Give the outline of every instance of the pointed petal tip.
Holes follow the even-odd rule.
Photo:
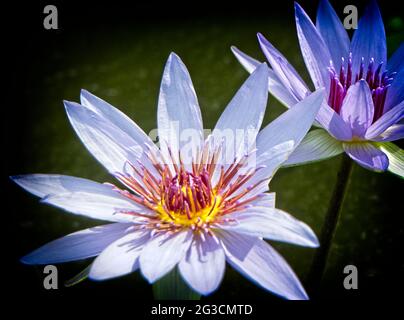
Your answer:
[[[258,31],[257,36],[258,40],[260,45],[262,46],[263,45],[268,45],[269,43],[268,39],[261,33],[259,32]]]
[[[304,12],[304,10],[303,9],[297,1],[294,1],[294,7],[296,16],[298,14],[300,14]]]
[[[230,49],[236,57],[241,55],[242,54],[241,50],[236,47],[237,46],[232,45],[231,44]]]
[[[161,278],[163,277],[156,277],[155,275],[145,272],[144,268],[141,267],[141,264],[140,266],[140,271],[142,275],[149,284],[151,285],[153,284]]]
[[[19,261],[24,264],[29,264],[26,258],[26,256],[24,256],[20,258]]]
[[[82,88],[80,91],[80,96],[94,96],[94,94],[93,94],[89,91],[86,89]]]
[[[33,253],[30,253],[24,256],[19,259],[20,262],[26,265],[34,265],[45,264],[37,261],[35,261],[35,260],[32,254]]]
[[[313,236],[310,247],[312,248],[316,248],[320,247],[320,243],[317,237],[314,233],[313,231]]]
[[[176,53],[172,51],[173,52],[170,52],[168,59],[168,61],[172,61],[170,60],[177,61],[182,61],[180,57]]]
[[[64,108],[65,106],[66,110],[73,108],[77,105],[77,103],[70,101],[66,100],[63,100]]]
[[[266,62],[262,62],[264,63],[260,63],[255,70],[254,70],[250,76],[251,77],[255,75],[258,76],[266,78],[270,77],[269,76],[269,68]],[[265,79],[266,81],[268,80],[266,79]]]
[[[96,282],[101,282],[110,279],[106,274],[99,274],[96,272],[95,272],[93,268],[91,268],[89,273],[88,276],[89,279]]]
[[[24,182],[23,180],[32,175],[28,174],[18,174],[20,175],[15,175],[9,176],[9,179],[15,183],[22,188],[25,189]]]

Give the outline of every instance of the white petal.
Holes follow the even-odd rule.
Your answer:
[[[282,104],[289,108],[291,106],[295,105],[298,101],[294,96],[282,83],[278,77],[272,69],[269,69],[268,88],[270,93],[276,97]],[[232,46],[231,49],[233,53],[245,69],[251,74],[261,63],[244,53],[234,46]]]
[[[279,296],[292,300],[305,300],[309,298],[296,275],[284,259],[269,245],[265,241],[258,238],[245,235],[227,233],[223,232],[221,239],[225,252],[227,260],[232,266],[242,274],[255,283]]]
[[[203,127],[201,113],[195,91],[189,74],[187,69],[179,57],[175,54],[171,53],[166,63],[161,84],[158,105],[158,131],[160,139],[161,150],[166,157],[170,160],[169,147],[176,163],[179,164],[178,153],[181,149],[181,158],[184,164],[188,167],[192,164],[192,160],[196,155],[197,150],[201,150],[203,143]],[[190,153],[186,152],[183,148],[189,147]]]
[[[300,165],[300,164],[313,162],[333,157],[344,152],[341,142],[335,139],[331,136],[323,129],[316,129],[308,133],[299,145],[289,157],[287,161],[285,162],[284,166]]]
[[[248,193],[238,200],[241,201],[251,198],[258,194],[268,191],[268,185],[270,180],[281,166],[288,158],[294,149],[294,143],[291,141],[287,141],[273,147],[263,154],[260,155],[257,159],[257,170],[254,175],[236,190],[232,195],[233,198],[246,190],[246,188],[250,189]]]
[[[249,148],[255,148],[255,138],[261,126],[264,115],[267,102],[268,91],[267,87],[268,81],[268,68],[265,64],[261,64],[250,76],[241,87],[225,109],[218,121],[212,134],[216,143],[221,143],[223,138],[226,138],[230,133],[229,140],[226,139],[225,150],[223,154],[224,159],[222,163],[226,165],[233,163],[235,158],[242,156],[250,151]],[[245,148],[246,141],[249,145]]]
[[[151,239],[146,245],[140,256],[140,265],[141,271],[145,278],[151,283],[152,283],[159,279],[169,272],[183,258],[191,243],[192,239],[192,231],[183,231],[173,234],[163,233],[165,234],[158,235]]]
[[[268,150],[277,145],[289,141],[293,141],[295,149],[309,130],[324,99],[324,90],[320,89],[313,93],[303,100],[291,108],[269,124],[260,132],[257,138],[257,156],[258,158]]]
[[[73,233],[48,243],[25,256],[20,260],[24,263],[29,264],[44,264],[61,263],[89,258],[97,255],[109,245],[117,239],[123,236],[131,224],[125,223],[114,223],[90,228]]]
[[[16,183],[26,190],[42,198],[42,202],[59,207],[72,213],[83,215],[96,219],[117,222],[129,222],[137,220],[127,214],[121,214],[116,212],[120,210],[128,210],[151,215],[155,213],[150,210],[134,202],[115,191],[111,185],[102,184],[86,179],[60,175],[34,174],[29,175],[21,175],[11,177]]]
[[[158,149],[149,136],[133,121],[126,115],[122,112],[105,101],[85,90],[81,90],[81,104],[94,112],[98,114],[115,125],[131,137],[142,146],[146,146],[151,149],[155,152],[158,152]]]
[[[182,276],[184,279],[193,289],[201,294],[206,295],[217,289],[221,282],[225,271],[225,257],[224,252],[220,244],[215,241],[212,236],[207,235],[203,241],[199,236],[195,237],[193,242],[184,258],[180,262],[178,266]]]
[[[50,195],[73,192],[87,191],[91,192],[92,191],[96,192],[99,188],[100,184],[90,180],[76,177],[54,174],[28,174],[26,175],[18,175],[10,177],[12,180],[27,191],[41,198]]]
[[[131,201],[125,197],[118,195],[116,191],[106,189],[104,193],[99,193],[77,192],[53,195],[43,198],[41,202],[49,204],[65,210],[71,213],[82,215],[90,218],[115,222],[131,222],[140,221],[140,218],[138,218],[126,213],[128,211],[142,214],[151,215],[152,211]]]
[[[136,141],[124,131],[116,125],[88,108],[76,103],[65,101],[65,107],[70,121],[77,134],[86,147],[101,164],[105,166],[108,171],[113,174],[117,172],[122,172],[125,164],[128,161],[135,164],[143,156],[144,147]]]
[[[149,232],[134,231],[122,237],[111,244],[95,259],[90,269],[89,278],[95,280],[104,280],[124,275],[135,271],[139,266],[139,256],[145,244],[150,237]]]
[[[262,64],[263,63],[249,56],[234,46],[232,46],[231,49],[233,53],[237,59],[242,65],[246,70],[247,72],[252,73],[258,66]]]
[[[260,195],[257,199],[251,202],[250,203],[251,207],[257,206],[261,206],[269,208],[275,208],[276,194],[275,192],[271,192],[269,193],[264,193]]]
[[[232,223],[222,226],[230,231],[232,231],[262,237],[267,239],[279,241],[310,247],[318,247],[319,243],[316,236],[309,226],[293,217],[289,214],[279,209],[252,205],[250,207],[239,212],[231,214],[231,218],[237,220],[236,224]]]

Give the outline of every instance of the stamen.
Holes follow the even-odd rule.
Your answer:
[[[331,61],[330,66],[328,69],[330,76],[330,82],[328,102],[329,106],[334,109],[339,114],[345,97],[350,86],[360,80],[365,80],[368,84],[371,91],[374,105],[374,114],[373,123],[382,116],[384,112],[384,106],[388,88],[394,79],[395,72],[389,73],[385,71],[381,74],[383,62],[378,63],[376,68],[374,58],[371,58],[368,63],[366,68],[364,58],[362,58],[356,75],[352,75],[352,54],[350,52],[347,63],[343,57],[341,60],[341,66],[339,71],[337,74]],[[354,82],[352,82],[352,78],[354,78]]]

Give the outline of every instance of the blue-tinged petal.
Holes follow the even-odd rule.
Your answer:
[[[272,69],[269,69],[269,73],[268,86],[269,92],[277,99],[288,108],[292,106],[298,102],[298,101],[290,91],[287,87],[284,86],[275,73]],[[236,58],[249,73],[252,73],[261,62],[258,61],[249,56],[234,46],[232,46],[231,49]]]
[[[351,140],[352,136],[352,131],[349,125],[341,118],[339,114],[334,111],[328,104],[325,100],[324,100],[317,115],[316,120],[320,123],[322,127],[328,131],[335,139],[347,141]]]
[[[224,252],[220,244],[212,236],[208,235],[203,239],[199,236],[194,237],[194,239],[187,253],[178,265],[180,271],[183,278],[191,288],[203,295],[208,295],[217,289],[222,281],[225,269],[225,257]]]
[[[402,102],[385,113],[375,122],[370,126],[366,132],[365,139],[372,140],[383,134],[383,132],[393,125],[397,123],[404,118],[404,100]]]
[[[123,210],[141,212],[145,214],[152,214],[154,213],[145,207],[141,206],[113,190],[113,186],[102,184],[89,180],[85,179],[59,175],[31,174],[33,175],[21,175],[11,177],[13,181],[29,192],[42,198],[42,202],[61,208],[72,213],[86,216],[91,218],[109,221],[126,222],[137,220],[130,215],[117,212]]]
[[[377,137],[372,139],[372,141],[382,142],[387,141],[394,141],[402,139],[404,139],[404,124],[395,124],[385,130],[382,134]]]
[[[377,4],[375,0],[371,0],[358,24],[358,28],[354,33],[351,44],[353,74],[358,72],[363,57],[365,65],[367,65],[372,57],[377,65],[383,61],[384,67],[387,62],[387,52],[385,31],[383,21]]]
[[[335,139],[331,136],[323,129],[317,129],[308,133],[302,141],[294,151],[289,157],[284,166],[300,165],[300,164],[313,162],[322,160],[330,158],[344,152],[341,142]]]
[[[227,166],[233,163],[236,158],[243,156],[250,151],[248,147],[254,147],[255,139],[258,132],[261,126],[267,104],[268,90],[268,67],[264,62],[251,74],[241,87],[225,109],[217,122],[212,134],[212,136],[216,144],[221,143],[225,138],[225,149],[222,156],[223,160],[223,164]]]
[[[275,208],[275,202],[276,194],[275,192],[271,192],[269,193],[265,193],[261,194],[258,198],[250,202],[251,206],[261,206],[269,208]]]
[[[386,112],[390,110],[396,106],[404,101],[404,69],[401,69],[397,74],[393,76],[393,81],[387,92],[386,100],[384,108],[384,112]]]
[[[89,272],[89,278],[93,280],[105,280],[125,275],[131,273],[139,268],[139,257],[145,245],[150,238],[149,232],[141,231],[134,231],[124,236],[110,244],[94,261]]]
[[[131,222],[141,221],[141,219],[126,212],[135,212],[140,214],[151,215],[154,213],[146,208],[122,196],[120,196],[114,191],[106,188],[103,190],[101,189],[97,192],[74,192],[47,196],[42,199],[41,202],[57,207],[71,213],[94,219],[115,222]]]
[[[384,143],[377,144],[378,148],[384,153],[386,154],[389,160],[388,172],[389,171],[399,176],[404,179],[404,151],[394,144],[390,142],[382,142]]]
[[[22,188],[40,198],[53,194],[60,194],[64,193],[85,191],[92,192],[98,192],[100,184],[87,179],[70,176],[54,174],[27,174],[25,175],[17,175],[9,177]]]
[[[284,143],[288,141],[292,141],[295,149],[307,133],[313,123],[315,117],[324,99],[324,89],[320,89],[313,93],[303,100],[288,110],[264,128],[259,134],[257,138],[257,159],[266,152],[277,145]]]
[[[367,130],[371,125],[373,120],[374,112],[374,106],[371,91],[366,81],[364,80],[360,80],[354,85],[349,88],[342,104],[340,114],[343,120],[351,126],[353,136],[362,137],[364,136]]]
[[[310,92],[306,85],[295,69],[293,67],[281,53],[261,34],[259,32],[257,35],[259,43],[261,47],[263,52],[278,78],[288,90],[292,93],[293,97],[297,100],[301,100]]]
[[[332,60],[330,52],[323,39],[310,19],[299,4],[295,3],[295,15],[297,32],[301,50],[305,63],[316,89],[324,87],[328,89],[329,87],[329,73],[328,69],[330,65],[330,61]]]
[[[140,268],[143,275],[150,283],[157,281],[171,270],[182,260],[191,244],[192,240],[192,231],[188,230],[172,234],[165,233],[154,236],[145,246],[140,256]]]
[[[166,63],[161,83],[158,105],[158,111],[157,118],[161,149],[166,158],[170,159],[169,147],[174,161],[179,164],[178,154],[181,149],[181,160],[189,169],[196,156],[198,150],[201,150],[203,145],[203,127],[201,114],[196,94],[188,70],[181,60],[175,53],[171,53]],[[186,151],[182,149],[188,148]]]
[[[294,145],[293,141],[286,141],[286,142],[278,144],[266,151],[254,160],[252,164],[256,170],[253,176],[242,184],[232,195],[232,197],[236,197],[240,194],[245,192],[246,188],[250,191],[238,200],[241,201],[252,198],[256,195],[268,191],[268,184],[275,173],[288,158],[294,149]]]
[[[330,4],[328,0],[321,0],[318,8],[316,25],[324,41],[328,47],[336,70],[339,70],[341,66],[341,59],[344,58],[346,59],[348,56],[350,44],[350,40],[347,32],[338,16]]]
[[[73,233],[48,243],[25,256],[20,260],[26,264],[47,264],[60,263],[84,259],[96,256],[109,245],[116,240],[124,236],[126,230],[132,225],[127,223],[115,223],[94,227]]]
[[[77,134],[86,147],[99,162],[106,167],[109,172],[113,174],[117,172],[123,172],[124,165],[129,161],[135,164],[140,160],[144,154],[144,145],[135,140],[119,127],[115,124],[99,114],[95,113],[90,109],[79,104],[72,102],[65,101],[64,104],[70,121]]]
[[[226,229],[230,232],[236,232],[254,236],[262,237],[271,240],[285,242],[308,247],[318,247],[319,243],[316,236],[309,226],[293,217],[289,214],[279,209],[262,206],[257,206],[255,205],[236,213],[231,214],[231,218],[236,220],[237,223],[224,224],[219,227]]]
[[[368,142],[352,142],[350,143],[344,143],[343,146],[346,153],[355,161],[364,168],[379,172],[387,170],[389,164],[389,160],[385,153],[378,149],[376,145],[372,143]]]
[[[388,61],[387,68],[388,72],[396,72],[398,73],[404,70],[404,43],[402,43],[399,47],[390,58]]]
[[[273,293],[284,298],[292,300],[307,300],[308,297],[298,278],[285,260],[268,244],[263,240],[256,237],[221,231],[220,236],[225,252],[227,260],[231,266],[242,274],[247,278],[256,284]]]
[[[122,112],[105,101],[94,95],[86,90],[81,90],[81,104],[100,116],[109,121],[119,128],[131,137],[141,145],[144,145],[156,152],[158,152],[158,148],[156,146],[147,134],[134,122],[127,116]]]
[[[262,64],[263,63],[259,61],[246,54],[234,46],[231,46],[231,50],[237,59],[246,70],[248,72],[251,74],[258,66]]]

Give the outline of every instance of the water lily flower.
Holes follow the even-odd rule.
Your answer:
[[[404,177],[404,151],[391,142],[404,137],[404,47],[403,43],[387,62],[386,36],[380,12],[376,2],[372,1],[365,11],[351,40],[333,8],[327,0],[321,0],[318,10],[315,26],[299,4],[295,3],[295,13],[297,32],[302,54],[315,88],[326,87],[326,99],[317,116],[315,124],[323,128],[311,131],[288,160],[289,165],[326,159],[344,152],[361,166],[376,171],[388,170]],[[272,67],[270,71],[269,90],[278,100],[288,107],[292,106],[310,93],[310,89],[290,63],[263,35],[259,33],[258,40],[264,54]],[[232,51],[244,67],[251,73],[259,62],[232,46]]]
[[[103,184],[76,177],[52,174],[19,175],[11,177],[20,187],[41,198],[41,202],[52,205],[78,215],[113,222],[73,233],[49,243],[22,258],[22,262],[28,264],[42,264],[59,263],[96,257],[88,269],[88,277],[93,280],[104,280],[128,274],[138,269],[150,283],[154,283],[176,267],[188,285],[203,295],[213,292],[220,285],[225,269],[225,261],[241,273],[265,289],[287,299],[307,299],[307,294],[295,274],[287,263],[263,238],[311,247],[318,247],[318,239],[310,228],[287,213],[275,208],[275,194],[267,193],[269,180],[300,142],[310,128],[324,97],[324,92],[319,90],[283,114],[259,133],[267,103],[268,66],[262,63],[249,77],[230,102],[218,121],[212,133],[204,140],[201,112],[190,76],[185,66],[178,56],[172,53],[167,61],[161,83],[157,119],[160,147],[138,126],[119,110],[85,90],[81,91],[81,104],[65,101],[66,111],[73,128],[88,150],[123,185]],[[220,131],[233,133],[248,129],[255,144],[245,149],[243,139],[224,144]],[[186,131],[193,133],[191,147],[180,135]],[[220,159],[230,151],[235,154],[229,163]],[[255,159],[253,166],[249,159]]]

